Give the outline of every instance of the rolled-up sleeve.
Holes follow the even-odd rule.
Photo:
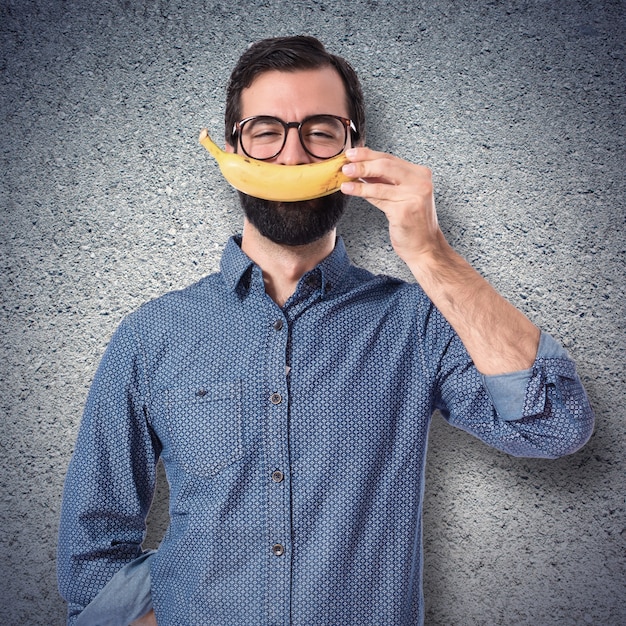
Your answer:
[[[559,372],[564,376],[572,379],[576,378],[575,369],[565,349],[548,334],[542,332],[535,362],[532,368],[506,374],[489,376],[482,375],[485,386],[500,418],[504,420],[518,420],[525,416],[542,412],[543,406],[539,407],[545,399],[543,388],[549,377],[552,384],[557,384]]]
[[[515,456],[555,458],[577,451],[588,441],[593,432],[594,416],[586,393],[573,362],[563,348],[548,333],[542,333],[537,355],[532,367],[526,370],[495,376],[486,376],[479,373],[456,337],[450,344],[443,359],[440,402],[437,406],[450,423],[476,436],[490,445]]]
[[[156,551],[152,550],[146,552],[119,570],[107,584],[80,614],[74,622],[74,626],[118,626],[122,624],[126,625],[143,616],[152,608],[151,591],[151,578],[150,573],[151,561]]]

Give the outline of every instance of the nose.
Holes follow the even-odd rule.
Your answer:
[[[313,161],[312,157],[306,152],[300,140],[297,128],[288,128],[288,130],[285,144],[282,150],[276,158],[275,162],[282,165],[296,165],[309,163]]]

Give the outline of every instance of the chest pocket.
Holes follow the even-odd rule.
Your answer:
[[[170,447],[171,456],[188,472],[202,476],[214,475],[243,456],[242,434],[241,381],[229,381],[191,388],[180,388],[168,389],[161,391],[163,426],[166,432],[165,447]]]

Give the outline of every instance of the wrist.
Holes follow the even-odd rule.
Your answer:
[[[442,273],[446,273],[446,268],[455,268],[458,272],[460,263],[464,264],[463,260],[453,249],[445,238],[442,232],[439,229],[427,246],[406,253],[403,257],[403,259],[411,271],[418,282],[426,281],[430,278],[435,278]]]

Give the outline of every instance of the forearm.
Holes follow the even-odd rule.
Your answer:
[[[478,370],[485,375],[494,375],[526,369],[532,366],[536,356],[540,335],[539,329],[522,313],[506,300],[446,242],[441,233],[438,237],[437,245],[413,258],[404,259],[412,273],[425,292],[458,334]]]

